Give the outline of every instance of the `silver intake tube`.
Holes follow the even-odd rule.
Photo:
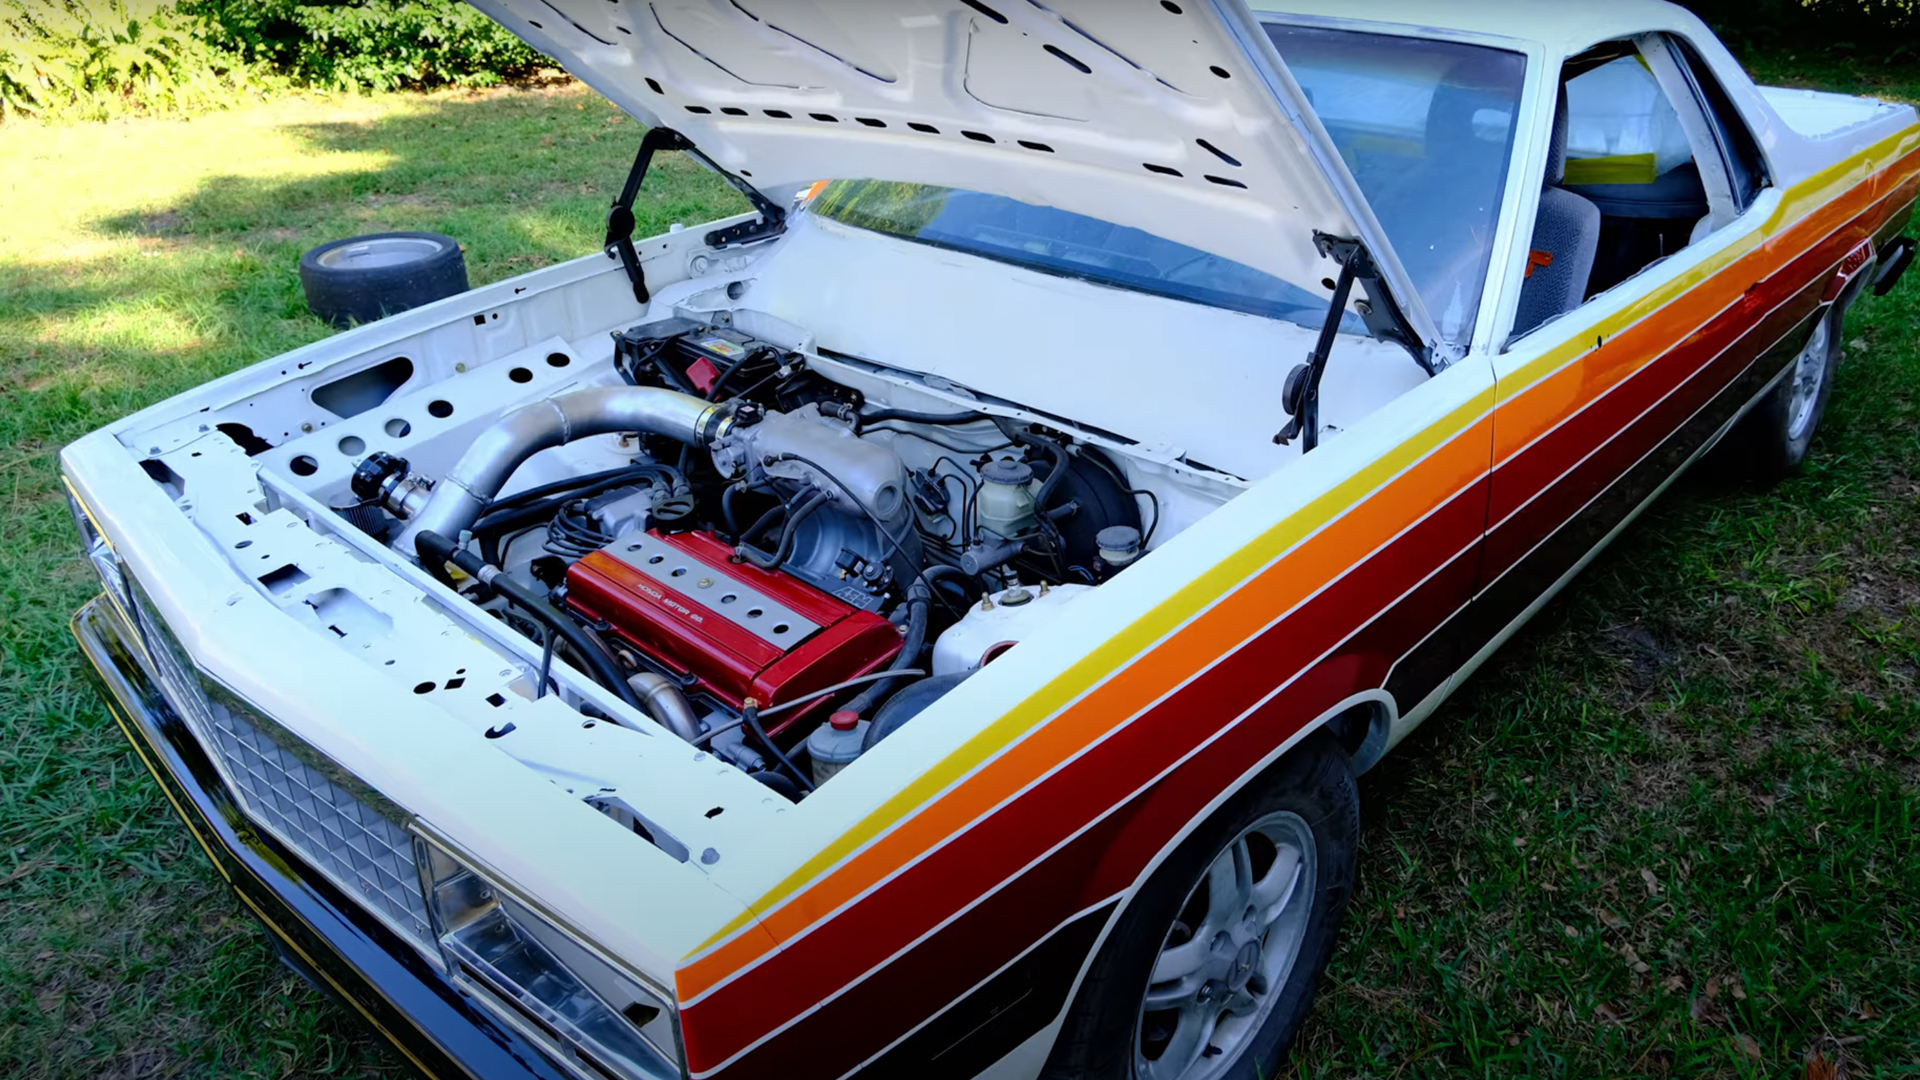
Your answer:
[[[412,557],[417,536],[430,530],[457,541],[474,524],[517,469],[535,453],[585,437],[618,432],[635,432],[665,436],[696,446],[703,446],[728,431],[732,420],[723,407],[678,391],[647,387],[625,386],[582,390],[535,402],[513,411],[479,435],[453,468],[434,485],[431,495],[391,546]]]
[[[628,683],[641,697],[646,711],[654,720],[685,741],[693,743],[702,736],[701,728],[693,708],[679,687],[664,676],[649,671],[641,671],[628,676]]]

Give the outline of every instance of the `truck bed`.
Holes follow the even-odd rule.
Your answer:
[[[1783,122],[1796,133],[1809,139],[1822,140],[1839,136],[1888,117],[1901,110],[1901,106],[1858,96],[1801,89],[1764,86],[1757,88]]]

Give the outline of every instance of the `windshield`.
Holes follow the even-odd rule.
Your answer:
[[[826,185],[809,204],[813,213],[867,230],[989,258],[1042,272],[1296,323],[1318,329],[1325,318],[1329,300],[1248,266],[1132,228],[1116,225],[1070,211],[1026,203],[1008,197],[929,185],[871,180],[837,180]],[[1364,334],[1360,321],[1349,313],[1341,329]]]
[[[1268,24],[1268,33],[1343,157],[1430,312],[1443,339],[1459,344],[1469,337],[1478,310],[1505,185],[1526,60],[1521,54],[1478,46],[1380,34]]]

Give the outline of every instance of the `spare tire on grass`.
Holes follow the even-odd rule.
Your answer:
[[[465,291],[469,288],[464,260],[458,243],[448,236],[424,232],[392,232],[348,238],[317,246],[302,255],[299,270],[309,309],[337,328],[367,323]]]

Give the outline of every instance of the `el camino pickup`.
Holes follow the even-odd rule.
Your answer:
[[[473,0],[476,5],[649,127],[599,253],[383,318],[155,405],[66,447],[62,465],[103,594],[74,620],[120,722],[223,874],[298,965],[435,1077],[779,1078],[863,1076],[1204,1080],[1275,1075],[1331,954],[1356,872],[1359,775],[1402,740],[1689,464],[1720,442],[1764,478],[1806,457],[1828,398],[1848,306],[1902,277],[1920,168],[1920,126],[1911,107],[1754,85],[1699,20],[1666,3],[1147,0]],[[747,195],[752,214],[637,239],[633,206],[655,154],[688,153]]]

